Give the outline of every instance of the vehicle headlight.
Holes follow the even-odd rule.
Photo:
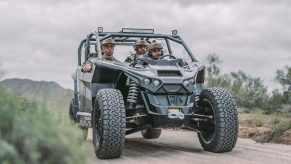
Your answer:
[[[160,85],[160,81],[158,80],[154,80],[154,82],[153,82],[156,87]]]
[[[145,78],[144,81],[145,84],[148,85],[151,83],[151,80],[147,78]]]

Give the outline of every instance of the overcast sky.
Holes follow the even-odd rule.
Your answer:
[[[205,62],[206,54],[215,53],[224,61],[221,65],[222,71],[226,73],[241,70],[256,77],[261,77],[267,85],[271,87],[275,85],[275,71],[286,65],[291,65],[291,0],[226,0],[222,1],[198,0],[149,0],[145,1],[131,0],[45,0],[0,0],[0,57],[1,69],[5,71],[5,78],[17,77],[38,80],[55,81],[65,88],[73,88],[73,83],[71,79],[71,74],[77,66],[77,49],[80,41],[90,32],[94,31],[99,26],[103,26],[105,31],[120,31],[122,27],[154,28],[157,33],[171,33],[171,29],[176,29],[188,45],[198,60]]]

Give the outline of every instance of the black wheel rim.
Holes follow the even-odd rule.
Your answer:
[[[215,124],[214,111],[212,106],[209,100],[205,99],[203,99],[202,105],[202,109],[201,114],[209,116],[212,116],[213,120],[206,123],[205,122],[205,126],[200,133],[201,137],[201,138],[205,143],[209,143],[213,140],[215,131]]]
[[[94,114],[93,121],[93,140],[95,148],[95,150],[98,150],[100,146],[101,136],[100,138],[102,130],[101,119],[101,114],[100,110],[96,109],[95,109],[93,113]]]

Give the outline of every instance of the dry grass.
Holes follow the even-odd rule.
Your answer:
[[[291,144],[291,137],[289,133],[290,133],[291,127],[291,116],[285,115],[274,115],[254,114],[245,113],[243,114],[239,114],[240,130],[240,137],[248,137],[252,138],[258,142],[271,142],[280,143]]]
[[[274,115],[256,114],[244,113],[240,113],[239,115],[239,119],[240,125],[254,127],[265,127],[272,128],[276,125],[282,123],[287,122],[291,120],[291,116],[280,114],[282,115]]]

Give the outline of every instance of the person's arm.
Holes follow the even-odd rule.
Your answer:
[[[85,63],[84,61],[84,63],[81,70],[83,72],[88,72],[92,71],[93,67],[93,63],[90,57]]]
[[[130,54],[125,60],[125,62],[129,62],[130,63],[136,60],[136,54]]]
[[[125,61],[126,62],[127,62],[131,63],[132,61],[132,59],[130,57],[130,56],[126,58]]]
[[[179,61],[178,65],[183,68],[185,69],[189,69],[190,68],[187,62],[186,63],[183,59],[179,59]]]

